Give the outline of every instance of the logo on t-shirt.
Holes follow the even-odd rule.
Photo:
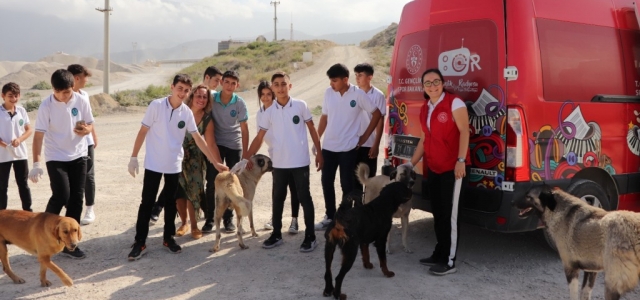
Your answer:
[[[78,114],[78,110],[77,108],[73,108],[71,111],[71,112],[73,116],[77,116]]]
[[[444,123],[447,121],[448,117],[447,113],[446,112],[442,112],[438,114],[437,118],[439,122]]]
[[[351,100],[350,102],[350,106],[353,107],[357,106],[356,105],[356,100]]]
[[[297,124],[301,121],[300,120],[299,116],[295,115],[292,120],[293,120],[294,125],[295,124]]]
[[[237,111],[235,110],[231,110],[230,115],[235,118],[237,114]]]
[[[178,127],[179,129],[183,129],[185,127],[185,123],[184,121],[180,121],[178,124]]]
[[[22,119],[19,120],[19,125],[22,126],[24,125],[24,120]]]

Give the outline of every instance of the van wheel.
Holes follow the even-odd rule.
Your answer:
[[[602,208],[608,211],[611,210],[610,202],[607,194],[603,188],[600,185],[593,181],[585,179],[579,179],[574,182],[567,188],[566,192],[580,198],[581,199],[590,205]],[[557,252],[557,248],[553,240],[545,228],[543,229],[543,233],[545,240],[551,249]]]

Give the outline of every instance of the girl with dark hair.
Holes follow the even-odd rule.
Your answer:
[[[422,265],[431,266],[430,272],[436,275],[444,275],[456,272],[455,264],[459,234],[458,209],[463,190],[468,182],[468,168],[470,164],[469,143],[469,120],[467,108],[463,101],[454,94],[444,90],[444,79],[439,69],[430,69],[423,72],[422,79],[424,96],[427,101],[422,106],[419,119],[422,126],[422,133],[420,142],[417,146],[411,161],[405,163],[412,167],[424,157],[423,164],[423,171],[427,179],[425,189],[428,193],[431,204],[437,243],[432,255],[419,261]]]

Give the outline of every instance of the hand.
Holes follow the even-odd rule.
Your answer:
[[[410,162],[412,161],[408,161],[405,163],[401,165],[404,166],[405,166],[411,169],[415,168],[414,167],[414,165]]]
[[[379,147],[372,146],[374,147],[371,147],[369,152],[368,154],[369,158],[374,159],[376,159],[378,157],[379,151]]]
[[[139,166],[137,157],[131,157],[128,166],[128,170],[131,176],[135,178],[135,174],[139,174]]]
[[[14,159],[19,159],[20,157],[17,153],[15,148],[12,144],[14,143],[10,144],[7,144],[7,146],[5,148],[12,156]]]
[[[218,172],[230,171],[229,170],[229,168],[225,165],[221,163],[214,163],[214,166]]]
[[[13,141],[12,139],[11,145],[14,147],[18,147],[20,143],[19,139],[14,139]]]
[[[360,136],[359,140],[357,144],[356,149],[361,147],[367,140],[368,139],[364,138],[364,136]]]
[[[82,125],[82,127],[80,127],[76,126],[73,131],[78,135],[81,136],[87,136],[85,135],[92,133],[88,130],[86,125]]]
[[[315,163],[317,168],[317,171],[321,171],[323,167],[324,163],[323,157],[321,152],[317,155],[315,159]]]
[[[32,182],[37,183],[44,173],[42,168],[40,167],[39,162],[34,162],[33,165],[32,169],[29,173],[29,178]]]
[[[313,155],[316,156],[317,156],[317,150],[314,144],[311,149]]]
[[[97,149],[98,143],[98,142],[97,138],[94,138],[94,150]]]
[[[250,161],[246,159],[242,159],[242,160],[235,164],[231,170],[232,173],[237,174],[238,174],[245,170],[245,168],[251,169],[249,166]]]
[[[454,171],[455,179],[460,179],[464,177],[465,175],[465,164],[461,162],[456,162],[455,168]]]

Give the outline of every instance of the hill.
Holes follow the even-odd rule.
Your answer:
[[[374,75],[373,84],[379,87],[386,87],[387,77],[389,74],[393,48],[395,41],[398,25],[397,23],[392,23],[385,29],[377,33],[370,39],[360,43],[360,47],[367,49],[374,62],[374,69],[383,72],[376,72]],[[386,88],[382,89],[386,91]]]
[[[335,43],[324,40],[313,40],[311,41],[289,41],[267,42],[253,42],[243,46],[219,52],[212,56],[207,57],[200,61],[180,71],[180,73],[187,73],[196,82],[200,81],[205,69],[209,66],[217,66],[221,71],[230,70],[236,70],[240,75],[240,81],[243,88],[248,88],[255,85],[262,79],[269,79],[273,72],[279,70],[289,73],[293,72],[295,62],[298,70],[312,64],[312,62],[302,62],[302,56],[303,52],[312,52],[314,56],[335,45]]]

